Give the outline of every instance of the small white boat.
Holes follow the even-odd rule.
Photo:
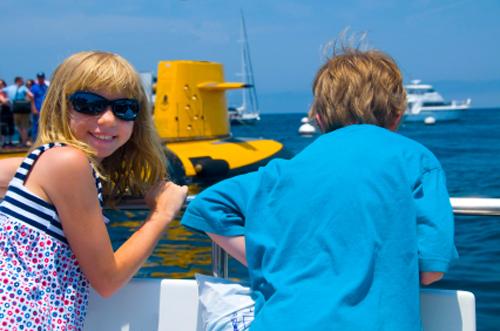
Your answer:
[[[243,14],[241,12],[241,41],[242,45],[241,50],[241,55],[242,73],[241,71],[242,80],[247,84],[247,88],[242,90],[242,104],[238,107],[229,107],[228,111],[230,123],[233,125],[252,125],[260,121],[260,113],[254,78],[249,46],[248,41],[245,22]]]
[[[228,112],[231,125],[253,125],[260,121],[260,116],[259,112],[250,112],[246,110],[245,103],[240,107],[229,107]]]
[[[420,80],[414,80],[410,82],[412,83],[405,86],[407,94],[407,108],[404,115],[404,122],[424,122],[428,119],[434,119],[433,123],[443,121],[452,121],[460,119],[464,111],[470,108],[471,103],[471,99],[460,101],[452,100],[451,102],[445,101],[441,94],[434,90],[431,84],[422,84]]]
[[[317,131],[315,126],[311,124],[309,119],[308,117],[304,117],[301,119],[301,123],[302,123],[298,130],[298,132],[300,135],[307,136],[311,136],[315,134],[316,132]]]

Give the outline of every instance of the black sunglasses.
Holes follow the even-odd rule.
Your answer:
[[[119,119],[126,121],[134,121],[136,118],[140,108],[137,100],[125,98],[113,100],[109,100],[101,95],[92,92],[84,91],[77,91],[69,96],[69,100],[74,110],[77,112],[88,115],[97,115],[103,113],[109,105],[110,106],[114,115]]]

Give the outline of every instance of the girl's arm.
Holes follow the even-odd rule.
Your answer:
[[[152,205],[151,212],[142,227],[138,230],[114,253],[108,233],[103,221],[102,212],[98,201],[94,178],[86,155],[82,152],[70,147],[64,147],[47,150],[39,159],[30,176],[26,185],[33,191],[54,204],[58,211],[65,235],[83,271],[93,288],[102,296],[108,297],[129,281],[151,253],[156,244],[183,204],[188,188],[178,186],[170,182],[161,182],[155,186],[147,197]]]
[[[16,172],[18,168],[23,160],[24,159],[20,157],[10,158],[0,160],[0,199],[5,195],[7,188],[9,184]]]

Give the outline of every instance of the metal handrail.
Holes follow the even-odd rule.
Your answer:
[[[449,198],[455,215],[484,216],[500,216],[500,199],[488,198]],[[226,279],[229,277],[228,262],[228,254],[219,246],[213,242],[212,245],[212,261],[213,275],[216,277],[221,277]]]
[[[500,199],[496,198],[449,198],[452,205],[454,214],[457,215],[486,216],[500,216]]]
[[[227,279],[229,276],[229,267],[228,269],[229,256],[221,247],[214,242],[212,242],[212,249],[211,253],[212,259],[212,272],[215,277],[221,277]]]
[[[500,198],[450,198],[450,202],[453,208],[454,215],[481,216],[500,216]],[[212,263],[213,273],[215,277],[229,278],[228,255],[221,247],[214,243],[212,243]],[[143,199],[127,199],[117,207],[127,209],[143,209],[147,207]],[[197,196],[195,195],[190,195],[186,200],[185,207]]]
[[[500,198],[449,198],[455,215],[487,216],[500,216]],[[147,207],[143,199],[126,199],[118,205],[118,209],[145,209]],[[195,199],[196,195],[189,195],[186,200],[185,207],[193,200]]]

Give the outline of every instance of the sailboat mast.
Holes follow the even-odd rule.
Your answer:
[[[241,32],[240,30],[241,38],[241,65],[242,71],[241,73],[243,82],[247,83],[245,84],[250,84],[248,76],[248,71],[246,63],[246,59],[245,50],[247,41],[246,40],[246,34],[243,16],[243,12],[241,11],[242,18],[241,25]],[[247,89],[243,89],[242,92],[242,103],[240,107],[240,108],[242,112],[246,112],[247,110]]]
[[[249,96],[249,100],[251,112],[258,113],[259,109],[258,100],[256,92],[256,88],[255,83],[253,72],[253,68],[251,60],[250,51],[247,34],[245,20],[243,13],[241,10],[241,24],[243,40],[242,53],[242,57],[243,65],[242,63],[244,77],[244,81],[253,86],[248,89]],[[244,105],[246,106],[245,97],[243,100]],[[243,94],[246,95],[246,93]]]

